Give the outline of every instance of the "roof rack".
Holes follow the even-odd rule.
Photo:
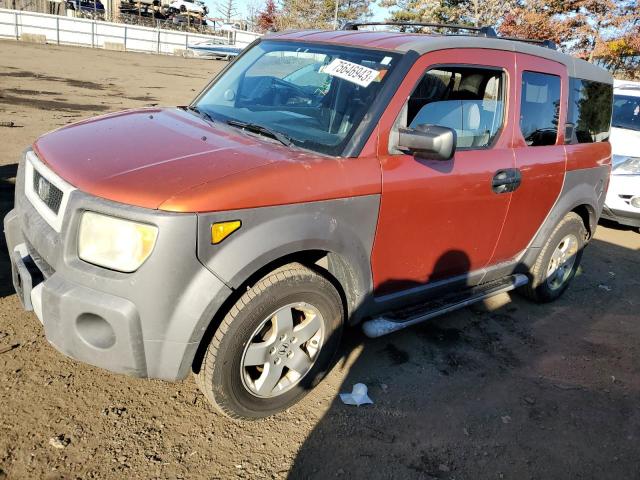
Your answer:
[[[342,30],[358,30],[362,26],[394,26],[401,27],[401,31],[405,31],[407,27],[445,28],[451,30],[464,30],[475,34],[479,36],[493,38],[498,38],[506,40],[536,44],[553,50],[557,50],[557,45],[552,40],[542,40],[513,37],[499,37],[493,27],[487,26],[478,27],[453,24],[425,23],[421,22],[395,22],[347,22],[343,25]]]
[[[343,25],[342,30],[357,30],[362,26],[395,26],[402,27],[403,31],[405,27],[418,27],[445,28],[451,30],[464,30],[475,33],[480,36],[489,37],[497,37],[495,30],[491,27],[486,26],[480,27],[452,24],[429,23],[419,22],[347,22]]]
[[[536,44],[553,50],[557,50],[557,46],[555,42],[547,39],[545,40],[531,39],[516,37],[498,37],[501,39]]]

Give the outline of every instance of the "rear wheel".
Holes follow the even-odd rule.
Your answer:
[[[542,303],[553,301],[562,295],[575,275],[580,263],[587,236],[586,228],[580,216],[570,211],[556,227],[542,249],[531,271],[531,282],[520,290],[524,295],[535,301]]]
[[[207,398],[219,411],[232,418],[256,419],[274,414],[297,402],[325,376],[339,344],[343,322],[343,309],[341,297],[335,288],[326,278],[299,264],[289,264],[265,276],[244,294],[228,312],[207,348],[200,370],[196,375],[197,383]]]

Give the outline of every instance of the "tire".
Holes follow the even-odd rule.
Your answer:
[[[566,289],[575,275],[580,264],[587,237],[587,232],[581,217],[573,212],[569,212],[557,225],[547,240],[530,272],[530,283],[519,290],[523,295],[538,303],[547,303],[558,299]],[[561,258],[554,257],[554,253],[563,248],[563,241],[569,250],[565,257],[565,262]],[[574,240],[576,246],[571,247]],[[558,266],[559,265],[563,268],[553,268]],[[555,261],[555,265],[551,265]]]
[[[185,5],[181,5],[179,8],[179,11],[183,13],[185,13],[187,9],[186,9]]]
[[[196,378],[196,383],[215,408],[228,417],[251,420],[262,418],[282,411],[298,401],[321,381],[330,368],[339,344],[344,321],[344,311],[341,296],[329,280],[300,264],[292,263],[269,273],[244,293],[226,315],[209,343]],[[281,368],[283,377],[272,390],[270,380],[275,378]],[[250,353],[260,352],[259,360],[250,361]],[[298,363],[308,369],[300,378],[294,378],[304,370]],[[294,325],[290,330],[282,330],[285,324]],[[319,332],[307,339],[317,327]],[[305,322],[296,325],[297,320]],[[260,363],[265,357],[268,361]]]

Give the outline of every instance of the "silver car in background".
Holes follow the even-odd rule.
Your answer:
[[[614,81],[614,91],[612,125],[610,139],[613,155],[610,182],[602,217],[615,221],[621,224],[640,228],[640,82],[619,81]]]

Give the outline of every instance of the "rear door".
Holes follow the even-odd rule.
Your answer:
[[[516,67],[518,98],[515,106],[517,113],[513,142],[515,149],[516,167],[521,175],[521,185],[513,194],[506,222],[493,259],[493,263],[514,258],[529,244],[544,221],[560,194],[563,184],[566,166],[565,137],[564,125],[566,121],[568,98],[568,79],[566,66],[556,62],[524,54],[516,54]]]
[[[513,128],[509,110],[514,103],[514,56],[512,52],[478,49],[462,49],[432,52],[421,57],[407,76],[380,122],[378,152],[383,174],[383,182],[380,215],[372,256],[372,263],[376,296],[423,285],[450,278],[466,278],[469,272],[484,268],[492,257],[506,216],[511,196],[511,192],[496,193],[492,186],[495,175],[515,167],[512,145]],[[456,129],[458,134],[458,149],[453,159],[446,161],[425,160],[393,149],[394,133],[400,128],[417,124],[438,124]]]

